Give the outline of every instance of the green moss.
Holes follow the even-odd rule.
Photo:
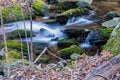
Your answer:
[[[9,64],[8,65],[10,65],[14,63],[14,62],[18,62],[21,66],[22,64],[22,60],[20,59],[13,59],[9,58]],[[3,59],[2,62],[5,67],[7,65],[6,61],[6,59]],[[29,65],[29,61],[28,61],[24,59],[24,64],[28,66]]]
[[[116,34],[107,41],[107,42],[103,47],[103,51],[107,51],[105,50],[110,51],[111,51],[111,53],[115,55],[120,54],[120,34],[119,30],[120,32],[120,27],[116,30],[117,34]]]
[[[85,15],[89,13],[87,9],[85,8],[77,8],[75,9],[71,9],[64,12],[58,15],[59,16],[63,16],[63,15],[68,17],[69,18],[74,16],[78,16]]]
[[[34,14],[35,13],[37,15],[44,15],[44,6],[43,2],[40,1],[36,1],[32,3],[33,7],[35,10]]]
[[[48,63],[49,61],[49,57],[41,57],[38,61],[38,62],[43,63]]]
[[[41,50],[34,50],[34,54],[37,56],[43,51]]]
[[[10,40],[8,41],[7,42],[7,46],[8,48],[13,50],[14,49],[19,50],[17,51],[21,51],[21,43],[14,40]],[[23,44],[22,43],[23,51],[27,52],[27,46]],[[2,42],[0,43],[3,48],[4,46],[4,42]]]
[[[19,32],[21,36],[21,38],[25,38],[25,30],[15,30],[16,31],[14,31],[10,33],[9,32],[8,38],[13,39],[19,38],[19,36],[18,31],[19,31]],[[30,37],[30,31],[26,31],[27,33],[27,37]],[[34,32],[33,35],[34,36],[35,36]]]
[[[16,21],[18,21],[22,20],[21,10],[20,6],[16,5],[13,5],[13,7],[9,8],[2,9],[1,11],[2,11],[4,23],[13,22],[15,21],[15,17],[16,17]],[[27,12],[23,11],[24,17],[25,19],[29,19],[29,16]]]
[[[21,59],[22,57],[21,53],[20,53],[16,51],[10,51],[8,54],[9,58],[14,59]],[[5,57],[5,56],[3,56],[2,58],[4,61]]]
[[[72,1],[65,1],[63,2],[58,2],[56,6],[52,5],[50,6],[50,10],[54,12],[59,12],[57,13],[64,11],[65,10],[72,9],[77,7],[77,6],[75,1],[70,2]]]
[[[63,49],[58,51],[57,54],[61,57],[65,59],[69,59],[71,55],[71,54],[76,53],[81,55],[83,53],[81,49],[77,46],[75,45],[73,45],[67,48],[65,48]]]
[[[74,39],[62,39],[58,41],[58,47],[68,47],[72,45],[77,45],[79,43]]]
[[[105,29],[101,29],[99,32],[100,35],[105,39],[109,39],[110,36],[114,28],[103,28]]]

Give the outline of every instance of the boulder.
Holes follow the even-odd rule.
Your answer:
[[[37,61],[40,63],[48,63],[50,59],[49,57],[42,57]]]
[[[87,31],[84,29],[66,29],[62,32],[64,33],[70,38],[76,38],[81,37],[83,39],[87,36],[90,31],[88,29]]]
[[[75,4],[79,7],[84,7],[90,9],[91,9],[91,5],[89,3],[82,1],[80,1]]]
[[[120,17],[117,13],[113,12],[108,12],[106,15],[107,18],[109,19],[113,19],[115,17]]]
[[[16,51],[9,51],[8,53],[8,57],[14,59],[22,59],[22,54]],[[4,54],[2,58],[2,60],[6,59],[5,54]]]
[[[58,51],[57,54],[59,56],[64,59],[70,59],[71,54],[76,53],[76,54],[80,54],[80,56],[83,52],[82,49],[81,49],[77,46],[75,45],[73,45],[67,48],[65,48],[63,49]]]
[[[57,43],[58,47],[68,47],[72,45],[77,45],[79,43],[74,39],[62,39],[57,41],[59,42]]]
[[[70,9],[58,15],[57,14],[56,21],[58,22],[62,22],[66,23],[69,18],[73,17],[80,16],[84,15],[89,14],[89,10],[85,8],[77,7],[79,8],[71,9]]]
[[[73,60],[78,60],[80,57],[80,55],[76,53],[74,53],[69,57]]]
[[[7,47],[11,50],[16,49],[17,51],[21,51],[21,44],[22,44],[23,50],[25,52],[27,52],[27,46],[19,42],[18,42],[14,40],[8,40],[7,43]],[[4,47],[4,42],[2,42],[1,41],[0,46]],[[27,55],[26,53],[25,55]]]
[[[39,1],[34,1],[32,4],[34,10],[34,14],[39,16],[43,16],[44,14],[44,10],[45,12],[44,8],[45,6],[43,2]]]
[[[60,23],[61,24],[66,24],[66,22],[67,22],[69,18],[68,17],[63,15],[60,15],[56,17],[56,21]]]
[[[40,31],[40,37],[54,37],[55,35],[49,31],[43,28],[41,28]]]
[[[104,40],[108,40],[109,39],[114,28],[104,28],[98,31],[100,32],[98,32],[100,35],[103,41]]]
[[[27,37],[25,35],[25,30],[16,30],[14,31],[13,31],[8,34],[8,38],[11,39],[13,39],[20,38],[21,35],[21,38],[23,38]],[[27,36],[28,37],[30,37],[30,31],[26,30]],[[34,32],[32,36],[34,37],[35,36]],[[20,32],[20,35],[19,34]]]
[[[67,10],[75,8],[77,8],[76,1],[65,1],[61,2],[58,2],[56,6],[52,5],[50,7],[50,11],[59,13],[64,11]]]
[[[120,31],[119,33],[120,29],[120,22],[117,26],[117,28],[114,28],[113,32],[114,30],[115,32],[115,34],[111,36],[105,45],[104,44],[103,51],[109,51],[113,54],[115,55],[120,54],[120,50],[119,52],[120,48]]]
[[[81,2],[85,2],[89,4],[92,4],[93,0],[78,0]]]
[[[117,25],[118,23],[118,22],[114,20],[110,20],[108,21],[107,21],[103,23],[102,22],[102,26],[107,27],[113,27]]]

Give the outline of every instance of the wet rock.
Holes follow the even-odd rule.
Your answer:
[[[66,23],[68,19],[73,17],[85,15],[89,14],[89,10],[85,8],[79,7],[78,8],[72,9],[70,9],[58,15],[57,16],[56,18],[57,22]]]
[[[74,39],[62,39],[57,41],[59,42],[57,43],[58,47],[68,47],[72,45],[77,45],[79,43]]]
[[[75,4],[79,7],[84,7],[90,9],[91,9],[91,5],[88,3],[83,1],[79,1],[79,2]]]
[[[81,29],[66,29],[62,32],[66,34],[68,34],[66,35],[70,38],[76,38],[80,37],[82,39],[78,41],[81,41],[87,36],[90,31],[89,30]]]
[[[113,12],[108,12],[106,15],[107,18],[109,19],[113,19],[115,17],[120,17],[117,13]]]
[[[117,25],[118,23],[119,22],[113,19],[111,20],[109,20],[103,23],[102,22],[102,26],[107,27],[113,27]]]
[[[60,38],[57,37],[52,39],[50,40],[52,41],[56,41]]]
[[[41,28],[40,31],[40,37],[53,37],[56,36],[49,31],[43,28]]]
[[[93,0],[80,0],[80,2],[85,2],[89,4],[92,4]]]
[[[60,24],[64,24],[68,21],[68,17],[63,15],[58,16],[56,17],[56,21],[60,23]]]

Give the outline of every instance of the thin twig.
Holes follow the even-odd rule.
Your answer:
[[[48,53],[49,53],[53,56],[59,59],[60,60],[65,60],[57,56],[47,49]]]
[[[20,3],[19,1],[21,9],[21,13],[23,21],[25,32],[25,37],[27,45],[28,56],[29,60],[29,66],[30,64],[30,53],[29,44],[27,38],[28,38],[27,35],[28,37],[26,29],[25,20],[22,7],[21,5],[21,1]]]
[[[34,64],[38,61],[41,56],[46,52],[47,48],[46,46],[44,49],[36,59],[33,63]]]

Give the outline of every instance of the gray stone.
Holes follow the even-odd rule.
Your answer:
[[[75,53],[73,53],[70,57],[72,58],[70,59],[76,60],[80,58],[80,55]]]

